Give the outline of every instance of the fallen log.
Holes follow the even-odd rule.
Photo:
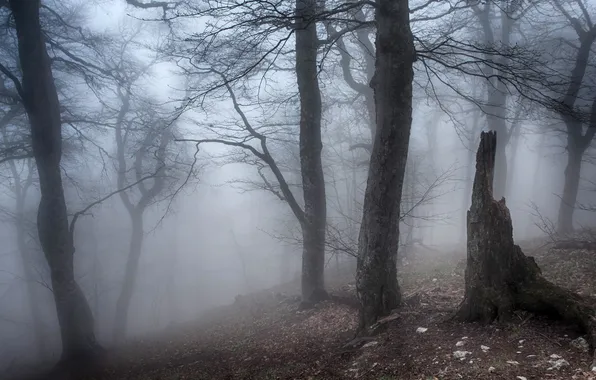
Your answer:
[[[592,241],[574,240],[564,240],[560,241],[556,241],[553,247],[555,249],[583,250],[596,251],[596,242]]]
[[[520,247],[514,243],[512,221],[504,198],[498,201],[493,198],[492,185],[497,141],[495,132],[483,132],[476,157],[476,170],[473,187],[471,207],[467,214],[467,261],[465,273],[465,296],[456,315],[457,319],[468,322],[477,321],[488,323],[498,320],[509,320],[514,310],[523,310],[563,320],[578,326],[588,335],[588,339],[594,358],[596,338],[596,320],[593,308],[581,296],[547,281],[542,275],[540,269],[532,257],[525,256]],[[596,360],[591,366],[596,369]]]

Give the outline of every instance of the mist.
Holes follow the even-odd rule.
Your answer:
[[[468,273],[473,273],[473,217],[483,168],[481,132],[496,131],[496,153],[488,161],[491,200],[505,198],[515,244],[545,250],[536,255],[541,267],[560,242],[578,241],[592,248],[595,224],[594,107],[593,2],[561,3],[557,0],[524,4],[522,12],[507,2],[437,4],[400,0],[409,15],[395,46],[378,48],[393,31],[383,31],[384,16],[373,8],[389,6],[390,0],[367,3],[298,1],[294,4],[232,1],[41,0],[36,11],[16,1],[0,1],[1,28],[0,87],[0,240],[0,371],[10,375],[32,372],[100,352],[117,352],[157,337],[165,341],[219,310],[242,304],[248,298],[264,307],[258,297],[277,297],[274,305],[292,304],[292,316],[319,312],[318,306],[346,298],[356,307],[346,312],[346,329],[361,337],[399,308],[382,293],[395,286],[403,300],[443,281],[440,263],[466,268],[466,274],[445,269],[445,277],[458,283],[451,309],[473,290]],[[26,58],[26,38],[39,29],[40,42]],[[486,251],[506,240],[487,236]],[[396,91],[402,74],[406,78],[411,69],[414,78]],[[28,26],[37,11],[39,28]]]

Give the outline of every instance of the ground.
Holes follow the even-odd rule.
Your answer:
[[[298,297],[292,293],[293,285],[238,298],[236,303],[213,311],[196,323],[178,327],[145,340],[132,343],[112,354],[100,379],[158,380],[207,379],[362,379],[388,380],[483,379],[596,379],[596,372],[590,372],[591,356],[573,341],[581,335],[571,327],[527,314],[517,314],[512,322],[487,326],[454,322],[450,317],[463,297],[464,253],[443,254],[421,250],[414,259],[399,266],[400,280],[407,304],[387,318],[381,333],[369,340],[354,346],[345,346],[353,337],[357,319],[357,305],[353,284],[347,272],[340,276],[334,268],[329,269],[330,289],[335,298],[310,310],[300,310]],[[534,255],[547,279],[589,297],[596,297],[596,252],[548,249],[535,243],[524,246],[527,255]]]

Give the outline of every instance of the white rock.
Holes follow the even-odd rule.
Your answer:
[[[517,361],[510,360],[506,362],[508,363],[507,364],[515,365],[519,365],[520,363]]]
[[[548,362],[551,364],[551,367],[547,368],[547,370],[551,370],[555,369],[558,370],[564,367],[566,367],[570,365],[566,360],[561,358],[562,359],[552,360]]]
[[[589,349],[589,343],[582,337],[580,337],[576,339],[571,341],[570,343],[573,347],[578,349],[583,352],[587,352]]]
[[[596,372],[596,365],[592,367],[591,370],[592,372]]]
[[[457,351],[453,352],[453,357],[457,359],[463,360],[465,359],[467,355],[472,354],[472,352],[468,351]]]
[[[437,278],[433,278],[432,281],[433,282],[437,282],[438,281]]]
[[[519,342],[519,344],[523,344],[525,340],[521,339],[523,340],[519,340],[518,344]]]
[[[362,348],[369,348],[377,345],[379,343],[376,341],[373,341],[369,342],[363,345]]]
[[[494,373],[496,370],[496,368],[492,366],[488,368],[488,372],[490,373]]]
[[[469,337],[465,336],[461,338],[463,339],[461,340],[464,340],[469,339],[467,338]]]
[[[515,352],[518,354],[519,354],[523,353],[520,351]]]
[[[463,341],[458,341],[455,345],[456,347],[460,347],[464,345],[466,343]]]
[[[480,346],[483,352],[487,352],[490,348],[490,347],[483,345]]]
[[[527,378],[523,376],[517,376],[516,378],[519,380],[527,380]]]
[[[428,329],[429,328],[422,327],[418,327],[416,331],[418,333],[425,333]]]
[[[562,358],[562,357],[556,354],[551,354],[550,357],[552,359],[556,359],[554,360],[558,359]]]

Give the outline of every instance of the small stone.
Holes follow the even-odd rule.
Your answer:
[[[507,364],[513,365],[517,365],[521,364],[517,361],[510,360],[506,362],[508,363]]]
[[[486,353],[490,348],[490,347],[483,345],[479,346],[481,347],[482,351]]]
[[[456,347],[460,347],[464,345],[465,344],[464,341],[458,341],[455,345]]]
[[[575,348],[583,352],[588,352],[589,348],[589,343],[582,337],[580,337],[576,339],[571,341],[570,344]]]
[[[591,369],[591,371],[596,373],[596,365],[594,365]]]
[[[520,345],[524,343],[526,341],[522,339],[521,341],[520,339],[518,343],[520,344]]]
[[[471,352],[469,351],[457,351],[453,352],[453,357],[457,359],[463,360],[465,359],[467,355],[471,354]]]
[[[437,278],[433,278],[432,281],[433,282],[437,282],[438,281]]]
[[[428,329],[429,328],[422,327],[418,327],[416,331],[418,333],[425,333]]]
[[[490,373],[494,373],[496,370],[496,368],[492,366],[488,368],[488,372]]]
[[[527,380],[527,378],[523,376],[517,376],[516,378],[519,380]]]
[[[547,370],[554,370],[552,369],[558,370],[564,367],[566,367],[570,365],[566,360],[561,358],[562,359],[552,360],[548,362],[551,364],[551,367],[547,368]]]
[[[362,348],[369,348],[377,345],[379,343],[376,341],[373,341],[369,342],[363,345]]]
[[[556,359],[554,360],[558,359],[561,359],[562,357],[556,354],[551,354],[550,357],[552,359]]]

